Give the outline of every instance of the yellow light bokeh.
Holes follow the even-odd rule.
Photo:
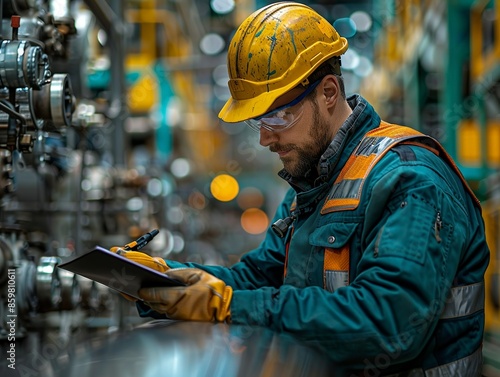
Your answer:
[[[249,208],[243,212],[240,219],[242,228],[248,233],[256,235],[263,233],[267,230],[269,223],[268,217],[265,212],[257,208]]]
[[[215,199],[225,202],[233,200],[238,194],[239,190],[239,185],[235,178],[227,174],[220,174],[213,179],[210,185],[210,189],[211,193]]]

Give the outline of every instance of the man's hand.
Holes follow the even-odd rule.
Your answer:
[[[192,268],[182,268],[178,269],[169,269],[168,276],[187,285],[183,287],[166,287],[144,288],[139,291],[139,295],[145,302],[149,306],[157,312],[166,314],[170,319],[212,322],[216,321],[223,322],[230,319],[230,307],[233,291],[231,287],[226,285],[223,281],[200,269]]]
[[[166,272],[169,268],[167,264],[163,258],[157,257],[153,257],[145,253],[137,251],[126,251],[119,247],[111,247],[110,251],[117,253],[135,262],[156,270],[162,273]]]

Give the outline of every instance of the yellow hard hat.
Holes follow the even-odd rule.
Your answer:
[[[228,48],[227,62],[230,81],[228,83],[231,96],[219,113],[219,118],[226,122],[238,122],[264,114],[278,97],[301,83],[307,86],[307,77],[324,62],[334,56],[339,56],[347,50],[348,44],[346,39],[340,36],[330,23],[308,6],[293,2],[279,2],[264,7],[251,14],[238,28]]]

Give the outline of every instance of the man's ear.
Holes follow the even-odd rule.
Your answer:
[[[327,107],[334,107],[337,102],[338,98],[340,95],[340,88],[337,79],[334,75],[329,75],[324,78],[323,84],[323,93]]]

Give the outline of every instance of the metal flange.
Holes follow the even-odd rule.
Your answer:
[[[60,262],[60,259],[56,257],[41,257],[37,267],[36,284],[36,291],[38,299],[38,312],[42,313],[57,310],[61,302],[61,283],[59,273],[57,266]]]

